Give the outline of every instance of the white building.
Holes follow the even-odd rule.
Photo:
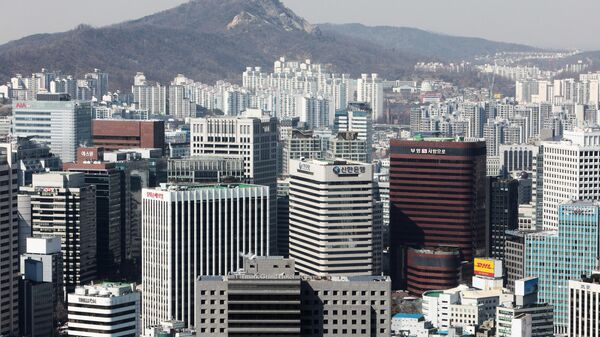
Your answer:
[[[18,228],[17,197],[18,188],[17,181],[17,167],[12,164],[12,152],[10,146],[0,148],[0,197],[0,232],[2,236],[0,243],[0,283],[2,286],[0,289],[0,335],[17,335],[19,328],[19,250],[18,244],[19,238]]]
[[[559,205],[571,200],[596,201],[600,200],[600,186],[598,182],[600,178],[600,129],[582,129],[573,131],[565,131],[563,141],[557,142],[543,142],[543,199],[542,222],[544,229],[558,230],[558,213]]]
[[[165,115],[167,112],[167,87],[162,86],[158,83],[152,85],[146,84],[145,80],[141,84],[132,86],[132,91],[134,98],[134,102],[137,103],[139,109],[147,110],[150,115]],[[138,80],[138,76],[136,76],[136,83]]]
[[[289,222],[290,256],[296,260],[297,271],[306,275],[369,275],[376,274],[380,267],[377,263],[381,259],[375,254],[381,254],[374,248],[381,245],[377,242],[381,228],[376,228],[373,189],[373,169],[371,164],[342,161],[309,161],[291,160],[289,167],[290,182],[289,197]]]
[[[138,337],[140,332],[140,293],[136,291],[134,284],[102,283],[101,284],[76,287],[75,292],[68,295],[68,336],[101,337]]]
[[[357,101],[362,102],[366,102],[371,105],[373,113],[373,118],[375,121],[384,116],[384,103],[383,84],[377,73],[370,76],[367,74],[362,74],[361,77],[357,81]]]
[[[75,101],[43,101],[38,99],[37,101],[13,101],[13,137],[31,137],[35,141],[48,144],[52,152],[64,162],[72,162],[76,160],[76,153],[78,146],[91,144],[91,117],[92,111],[90,103]]]
[[[277,119],[258,109],[248,109],[239,116],[213,116],[205,118],[195,118],[190,120],[190,150],[191,156],[198,156],[211,154],[229,157],[244,158],[244,173],[249,182],[253,184],[268,186],[270,195],[270,223],[276,223],[276,214],[277,168],[278,123]],[[276,240],[276,229],[274,225],[270,236],[272,240]],[[275,241],[271,241],[271,248],[276,248]]]
[[[155,326],[166,320],[174,319],[185,322],[189,328],[194,326],[194,302],[195,296],[194,281],[200,275],[226,275],[242,267],[242,254],[252,254],[267,255],[270,248],[269,189],[265,186],[237,184],[229,185],[167,186],[155,189],[143,189],[142,194],[142,244],[143,328]]]
[[[590,277],[586,277],[580,281],[569,280],[569,311],[568,336],[579,337],[596,337],[600,336],[600,319],[598,309],[600,306],[600,271],[594,271]]]

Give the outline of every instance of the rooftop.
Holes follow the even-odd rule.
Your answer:
[[[177,184],[170,184],[165,186],[157,187],[156,190],[167,191],[175,191],[198,190],[202,190],[211,189],[215,190],[238,189],[243,189],[259,187],[262,185],[257,185],[238,183],[232,183],[230,184]]]

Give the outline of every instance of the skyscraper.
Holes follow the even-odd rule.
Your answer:
[[[77,162],[63,164],[64,170],[70,172],[80,172],[85,174],[85,183],[93,185],[96,191],[96,241],[98,273],[99,277],[106,277],[113,276],[119,269],[126,256],[127,235],[131,232],[131,202],[130,179],[128,171],[117,168],[115,163],[103,162],[104,148],[82,148],[78,150]]]
[[[171,319],[183,321],[190,327],[194,327],[195,280],[200,275],[226,275],[239,269],[242,265],[241,254],[267,255],[270,249],[269,190],[267,186],[232,184],[230,185],[197,185],[181,186],[171,185],[164,188],[143,190],[142,220],[142,285],[144,290],[142,301],[143,328],[149,327]]]
[[[12,152],[10,147],[0,147],[0,196],[0,233],[2,233],[0,240],[0,281],[1,286],[0,289],[0,335],[18,335],[19,331],[19,239],[18,226],[17,203],[18,186],[17,181],[17,169],[13,164]]]
[[[459,250],[461,261],[471,261],[473,257],[485,252],[485,213],[486,197],[485,193],[486,151],[485,143],[480,141],[462,141],[450,138],[430,138],[424,139],[419,137],[412,140],[392,140],[390,146],[390,264],[393,285],[395,289],[408,287],[419,293],[428,289],[418,281],[424,275],[416,275],[412,279],[406,273],[406,269],[420,269],[419,265],[407,266],[407,263],[421,263],[419,259],[406,260],[406,248],[454,249]]]
[[[93,281],[97,275],[96,246],[96,214],[95,187],[85,183],[85,177],[83,173],[64,172],[52,172],[33,175],[33,182],[31,186],[21,187],[20,192],[23,197],[18,201],[28,203],[31,211],[31,219],[32,233],[34,237],[59,237],[61,241],[61,248],[63,256],[63,276],[66,293],[73,292],[75,286]],[[18,207],[26,207],[25,204]]]
[[[374,248],[379,245],[375,225],[373,185],[373,170],[370,164],[342,161],[308,161],[290,160],[289,211],[289,240],[290,257],[295,258],[297,271],[306,275],[371,275],[381,267],[374,264],[380,260],[373,255],[382,253]]]
[[[514,230],[518,229],[518,181],[514,179],[501,179],[494,177],[488,177],[487,197],[486,236],[486,255],[503,261],[505,252],[506,230]]]
[[[539,300],[555,306],[555,333],[562,334],[567,333],[569,320],[568,313],[569,293],[568,280],[576,279],[594,269],[597,265],[599,254],[598,240],[600,232],[599,227],[600,206],[589,202],[578,201],[560,205],[558,214],[559,225],[557,230],[548,230],[525,234],[524,271],[526,277],[539,277],[540,285]]]
[[[241,157],[244,161],[244,174],[250,183],[269,187],[270,201],[269,209],[270,215],[270,223],[276,223],[277,162],[278,123],[276,119],[258,109],[248,109],[242,115],[235,117],[214,116],[203,118],[192,119],[190,123],[191,132],[190,151],[192,157],[207,154],[219,155],[225,157]],[[270,228],[271,249],[276,249],[276,225]]]
[[[14,129],[14,137],[30,137],[35,141],[48,144],[52,153],[56,155],[64,162],[71,162],[75,160],[77,149],[80,145],[91,144],[91,106],[89,102],[74,101],[70,100],[68,95],[61,94],[38,95],[38,101],[13,101]]]
[[[600,129],[588,129],[584,130],[565,131],[563,141],[557,142],[543,142],[543,187],[542,218],[543,229],[558,229],[559,217],[558,218],[559,205],[570,200],[579,200],[596,201],[600,200],[600,187],[596,182],[600,177],[600,167],[597,163],[600,152]]]
[[[366,145],[368,153],[368,163],[371,160],[373,127],[373,111],[371,107],[368,103],[350,102],[346,109],[339,110],[335,112],[335,116],[333,128],[333,132],[347,132],[345,131],[357,132],[358,134],[356,139],[366,141]]]

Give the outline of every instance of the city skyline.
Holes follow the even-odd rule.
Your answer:
[[[521,2],[509,0],[498,3],[490,3],[473,0],[461,0],[457,2],[445,2],[433,0],[414,2],[401,2],[389,0],[378,0],[371,2],[367,11],[358,0],[345,1],[343,9],[335,0],[282,0],[285,5],[313,24],[326,23],[359,23],[371,26],[379,25],[416,28],[448,35],[485,38],[490,40],[525,44],[543,48],[554,48],[596,50],[600,49],[600,42],[595,42],[594,33],[600,26],[596,21],[577,19],[581,12],[594,12],[600,10],[600,3],[589,0],[579,0],[547,6],[540,0]],[[87,4],[73,0],[67,0],[52,4],[33,0],[5,3],[4,8],[7,12],[18,13],[27,12],[31,24],[24,26],[18,23],[23,18],[18,15],[4,17],[5,25],[0,32],[0,44],[35,34],[62,32],[75,28],[78,24],[87,24],[98,27],[114,24],[135,19],[177,6],[188,0],[164,0],[159,3],[136,0],[124,3],[111,0],[104,1],[104,8],[119,8],[107,15],[101,10],[90,11]],[[537,18],[546,18],[551,25],[545,25],[541,30],[541,24],[529,19],[533,12]],[[569,29],[572,22],[577,22],[579,34],[573,35]],[[35,12],[30,13],[31,6],[38,8]],[[510,25],[507,25],[507,15],[511,16]],[[50,16],[61,20],[46,20]]]

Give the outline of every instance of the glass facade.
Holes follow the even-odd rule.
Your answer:
[[[598,226],[599,206],[588,202],[577,202],[559,206],[559,226],[558,231],[545,231],[533,233],[526,236],[525,273],[527,277],[539,277],[539,302],[546,302],[555,306],[555,333],[566,333],[568,322],[568,280],[577,279],[596,267],[598,254]]]

